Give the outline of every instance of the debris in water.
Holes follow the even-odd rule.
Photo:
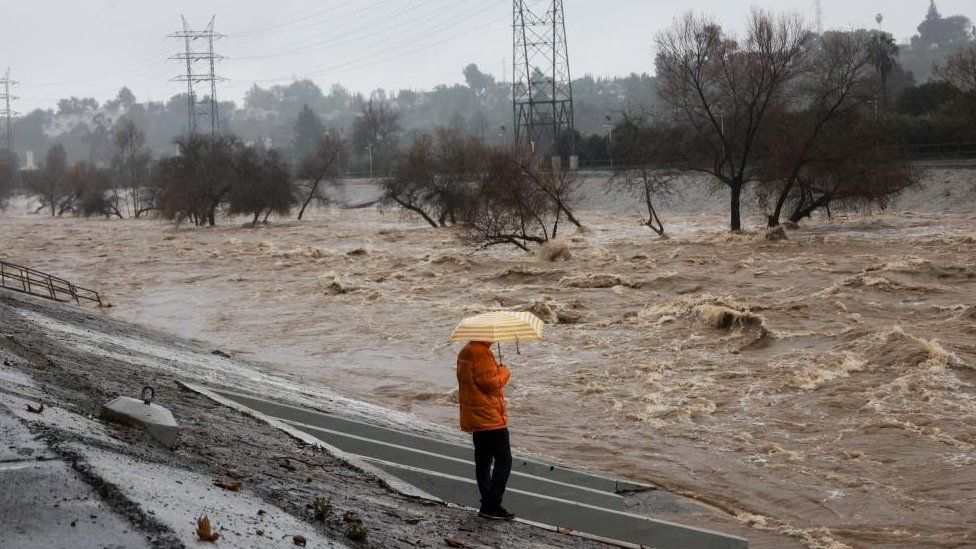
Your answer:
[[[696,306],[692,312],[703,322],[716,329],[728,330],[734,327],[757,327],[763,325],[763,318],[759,315],[746,310],[740,310],[720,305],[705,304]]]
[[[535,254],[539,259],[550,262],[561,261],[566,261],[572,259],[569,245],[564,239],[555,239],[542,244],[535,250]]]
[[[763,236],[766,241],[776,241],[789,240],[785,229],[782,225],[778,225],[778,226],[766,229]]]

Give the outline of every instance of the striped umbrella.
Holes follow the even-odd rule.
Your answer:
[[[535,315],[529,312],[518,312],[498,311],[485,313],[463,319],[450,336],[450,341],[482,341],[500,344],[502,342],[515,342],[518,350],[518,343],[522,341],[542,340],[543,322]],[[501,361],[501,354],[499,345],[499,361]]]

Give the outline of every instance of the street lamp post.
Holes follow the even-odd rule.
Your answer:
[[[608,131],[608,150],[610,165],[610,171],[612,172],[614,169],[614,163],[612,151],[613,138],[612,140],[613,124],[610,115],[605,115],[606,122],[605,125]]]
[[[368,151],[369,159],[370,179],[373,179],[373,155],[372,153],[373,147],[370,143],[364,148]]]

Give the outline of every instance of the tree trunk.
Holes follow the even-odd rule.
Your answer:
[[[772,228],[780,225],[780,219],[782,215],[782,212],[794,184],[794,180],[791,179],[780,193],[777,199],[773,212],[768,217],[768,227]]]
[[[438,228],[436,221],[431,218],[427,213],[420,208],[415,206],[410,205],[396,197],[391,197],[394,201],[407,210],[412,211],[418,214],[434,228]]]
[[[304,212],[311,201],[315,195],[319,184],[322,179],[318,179],[312,186],[307,196],[304,200],[300,209],[297,219],[302,220]]]
[[[737,232],[741,231],[741,203],[742,181],[740,177],[734,177],[729,181],[730,191],[730,209],[731,215],[730,224],[730,228],[733,232]]]
[[[656,233],[660,236],[664,237],[665,231],[663,225],[659,218],[653,205],[650,190],[645,184],[645,198],[648,215],[648,219],[645,225],[652,229]]]
[[[578,228],[582,228],[582,224],[564,204],[561,200],[558,203],[559,208],[567,215],[567,220]]]

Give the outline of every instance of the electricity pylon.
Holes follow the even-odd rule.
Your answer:
[[[11,117],[19,114],[11,110],[11,100],[19,99],[10,93],[10,86],[19,83],[10,79],[10,68],[8,67],[2,79],[0,79],[0,101],[2,101],[2,108],[0,108],[0,113],[5,119],[5,126],[6,138],[5,147],[7,151],[13,152],[12,145],[12,134]]]
[[[815,14],[817,33],[818,35],[822,35],[823,31],[823,19],[822,0],[815,0]]]
[[[190,136],[195,135],[200,129],[199,119],[205,120],[209,117],[210,135],[219,135],[220,127],[217,96],[217,82],[225,80],[215,74],[215,63],[225,58],[215,53],[214,42],[225,36],[214,31],[215,15],[204,30],[191,30],[185,17],[181,16],[183,26],[183,30],[169,35],[169,37],[184,40],[185,51],[169,58],[185,62],[186,73],[175,77],[174,81],[187,82],[188,132]],[[200,87],[205,89],[205,94],[201,98],[197,91]]]
[[[546,11],[541,15],[534,13],[529,9],[527,0],[513,0],[513,106],[515,146],[529,147],[534,151],[548,151],[557,154],[556,147],[560,142],[568,146],[570,155],[575,155],[575,142],[573,101],[564,12],[562,0],[551,0]]]

